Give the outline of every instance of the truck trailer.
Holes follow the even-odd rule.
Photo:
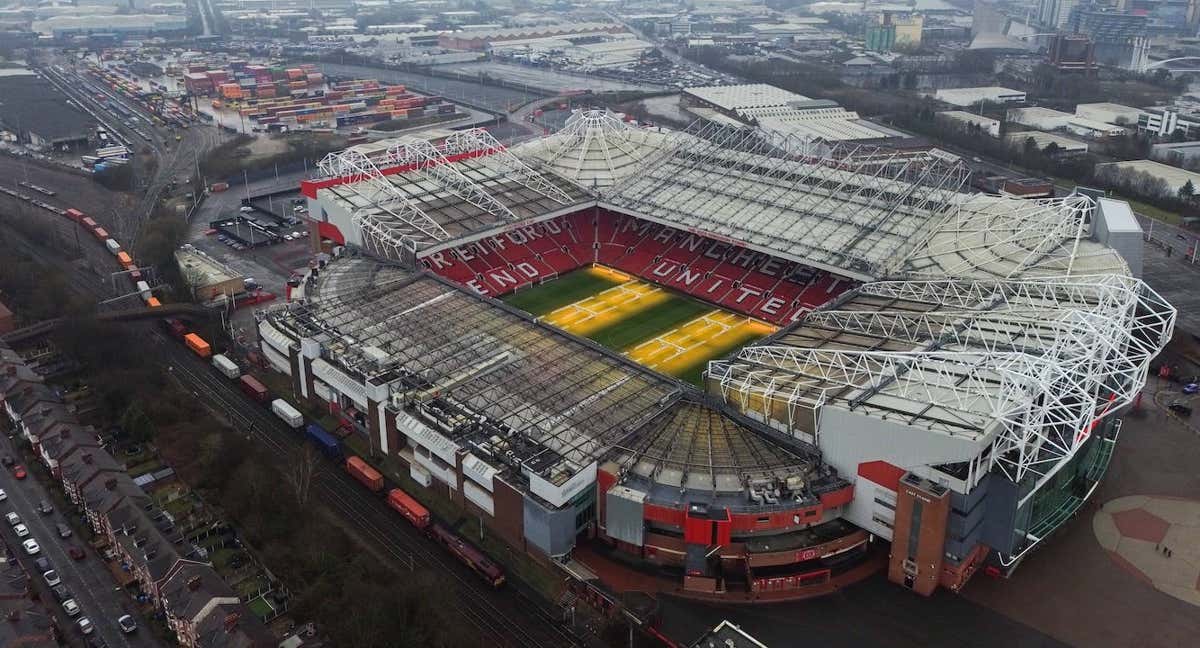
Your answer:
[[[221,353],[212,357],[212,365],[227,377],[231,379],[236,379],[242,374],[237,364]]]
[[[339,440],[333,436],[320,425],[314,422],[310,422],[306,428],[306,433],[308,437],[326,457],[339,460],[342,456],[342,451]]]
[[[261,403],[266,403],[269,398],[269,392],[265,386],[254,377],[248,374],[243,374],[239,380],[239,385],[244,394]]]
[[[286,401],[282,399],[274,399],[271,404],[271,408],[274,413],[290,427],[294,429],[298,429],[303,425],[304,421],[303,415]]]

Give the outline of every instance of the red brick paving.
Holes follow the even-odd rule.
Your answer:
[[[1113,521],[1123,537],[1136,539],[1157,544],[1162,542],[1165,538],[1170,525],[1167,521],[1141,508],[1137,508],[1118,512],[1112,514]]]

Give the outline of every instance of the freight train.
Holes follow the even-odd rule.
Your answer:
[[[368,490],[375,493],[385,493],[385,480],[382,474],[359,457],[353,455],[343,458],[343,450],[339,440],[316,422],[305,422],[304,415],[283,399],[271,399],[269,391],[262,383],[248,374],[241,374],[236,379],[242,392],[260,404],[269,405],[273,413],[292,429],[304,430],[305,437],[327,457],[342,464],[347,472]],[[505,571],[481,551],[446,526],[434,520],[429,510],[399,487],[386,490],[385,503],[411,524],[439,544],[493,588],[499,588],[506,583]],[[198,357],[208,360],[213,358],[211,346],[196,334],[188,331],[184,323],[177,319],[169,318],[160,321],[171,336],[182,341]],[[234,371],[227,371],[210,362],[222,374],[232,379]]]

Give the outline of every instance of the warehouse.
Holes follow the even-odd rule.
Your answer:
[[[1145,173],[1156,179],[1160,179],[1165,182],[1171,194],[1177,194],[1187,183],[1191,183],[1195,192],[1200,192],[1200,173],[1190,171],[1151,160],[1140,160],[1108,163],[1096,165],[1096,174],[1110,173],[1112,169],[1126,170]]]
[[[40,21],[32,22],[32,31],[58,38],[99,33],[125,35],[156,34],[167,32],[181,31],[187,29],[187,15],[150,14],[115,14],[107,15],[72,16],[68,15],[56,16]]]
[[[1133,125],[1138,123],[1139,116],[1142,112],[1140,109],[1109,102],[1078,104],[1075,111],[1076,116],[1097,121],[1120,125]]]
[[[243,276],[209,256],[189,245],[175,252],[176,262],[185,281],[191,287],[196,298],[202,301],[209,301],[222,297],[231,297],[245,290]]]
[[[1054,134],[1034,131],[1024,131],[1007,134],[1005,139],[1010,146],[1023,148],[1028,140],[1032,139],[1035,143],[1036,149],[1044,151],[1052,144],[1056,147],[1056,154],[1067,156],[1085,154],[1088,150],[1088,144],[1082,141]]]
[[[1026,92],[996,86],[944,89],[937,90],[935,96],[937,100],[953,105],[963,107],[973,106],[982,103],[997,103],[1004,104],[1025,102],[1026,98]]]
[[[994,138],[1000,138],[1000,121],[995,119],[963,111],[943,111],[935,114],[938,120],[952,124],[956,127],[976,127],[982,132]]]
[[[88,115],[79,110],[49,83],[31,71],[23,69],[0,70],[0,123],[8,130],[17,133],[21,141],[37,149],[58,148],[56,149],[86,147],[96,122]]]
[[[1027,107],[1023,108],[1012,108],[1007,111],[1006,116],[1007,121],[1043,131],[1049,131],[1067,127],[1068,122],[1075,116],[1072,114],[1042,107]]]
[[[754,124],[766,132],[802,140],[821,140],[829,142],[882,139],[897,136],[895,132],[861,119],[856,112],[848,111],[831,100],[812,99],[766,84],[748,84],[744,85],[699,87],[684,89],[684,96],[693,106],[692,111],[711,120],[721,122]]]

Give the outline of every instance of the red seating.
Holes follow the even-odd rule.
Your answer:
[[[421,261],[431,271],[495,297],[594,262],[604,264],[734,311],[783,326],[849,288],[853,283],[817,270],[695,234],[605,210],[576,213],[498,234],[456,249],[434,253]]]

